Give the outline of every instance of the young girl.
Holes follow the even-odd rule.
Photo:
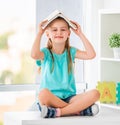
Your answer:
[[[75,80],[74,76],[73,67],[73,63],[75,58],[85,60],[94,58],[96,54],[93,47],[89,41],[85,36],[81,30],[80,26],[77,22],[71,21],[73,23],[77,26],[77,29],[71,29],[69,25],[63,18],[59,17],[54,20],[44,29],[42,27],[46,21],[41,22],[39,25],[39,30],[32,48],[31,54],[32,58],[33,58],[41,63],[41,73],[42,77],[41,78],[40,91],[38,96],[39,102],[39,108],[41,112],[41,116],[45,118],[51,118],[69,115],[77,115],[75,114],[82,116],[92,116],[97,114],[99,110],[97,105],[95,103],[99,98],[100,94],[99,93],[96,89],[80,94],[76,94]],[[85,51],[76,49],[76,48],[70,46],[69,43],[69,39],[71,32],[71,30],[81,39],[85,48]],[[41,38],[45,31],[48,38],[48,42],[47,47],[40,50]]]

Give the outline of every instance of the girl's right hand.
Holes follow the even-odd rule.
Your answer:
[[[45,25],[46,22],[47,24],[47,20],[45,20],[39,23],[38,32],[42,35],[46,29],[45,27],[43,30],[43,26]]]

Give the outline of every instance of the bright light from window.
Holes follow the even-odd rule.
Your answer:
[[[36,7],[35,2],[37,1],[33,0],[0,0],[0,84],[20,84],[33,83],[35,79],[34,67],[34,61],[30,56],[31,47],[35,37],[35,24],[36,20],[35,13]]]

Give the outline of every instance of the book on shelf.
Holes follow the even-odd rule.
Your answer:
[[[56,10],[52,12],[45,20],[47,20],[47,24],[46,22],[44,26],[43,24],[43,28],[42,26],[43,29],[47,27],[48,25],[49,24],[55,19],[59,17],[63,18],[69,25],[71,28],[76,29],[77,28],[76,25],[71,22],[63,13],[58,10]]]

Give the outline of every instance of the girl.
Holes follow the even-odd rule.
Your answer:
[[[51,118],[69,115],[73,115],[77,114],[81,116],[92,116],[97,114],[99,110],[97,104],[93,104],[98,100],[100,95],[98,91],[94,89],[95,90],[88,91],[82,94],[76,94],[75,79],[74,80],[73,67],[73,63],[75,58],[85,60],[94,58],[96,54],[93,47],[81,30],[80,26],[77,22],[71,21],[73,23],[77,26],[77,29],[73,29],[71,28],[74,33],[81,39],[85,48],[85,51],[79,50],[69,45],[69,39],[71,31],[69,25],[63,18],[59,17],[55,19],[44,29],[42,29],[42,26],[47,22],[45,21],[41,22],[39,25],[39,30],[32,48],[31,54],[32,58],[33,58],[41,63],[41,73],[42,77],[41,78],[40,91],[38,96],[39,102],[39,108],[41,112],[41,116],[45,118]],[[47,47],[40,50],[41,38],[45,31],[48,38],[48,42]]]

